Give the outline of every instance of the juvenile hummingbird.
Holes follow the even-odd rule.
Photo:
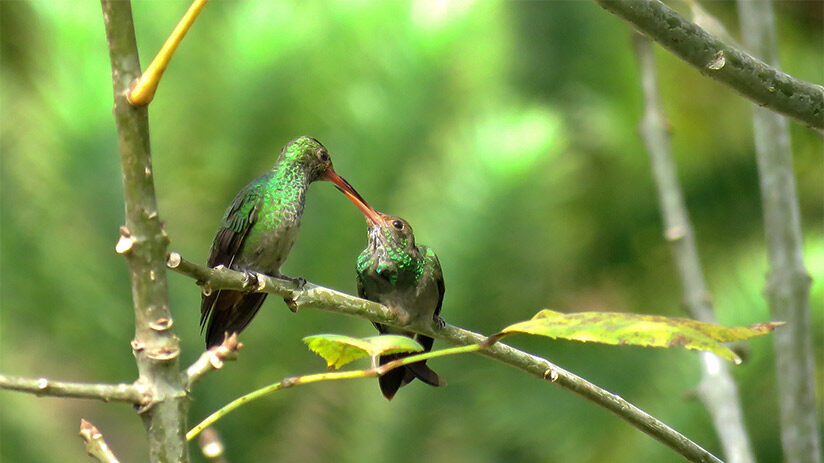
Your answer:
[[[368,244],[359,256],[356,264],[358,293],[360,297],[386,305],[400,321],[407,323],[415,321],[432,322],[443,325],[443,320],[439,317],[445,290],[443,275],[438,258],[432,249],[422,245],[416,245],[413,230],[404,219],[379,213],[364,204],[357,204],[368,219]],[[400,387],[417,378],[430,385],[438,387],[446,385],[445,381],[422,361],[391,370],[379,378],[379,385],[384,396],[391,400]],[[416,338],[426,353],[432,349],[433,339],[429,337],[375,323],[379,333],[399,334]],[[380,357],[380,365],[413,354],[393,354]]]
[[[212,245],[207,263],[210,268],[220,265],[241,271],[253,271],[293,281],[302,281],[280,275],[280,270],[296,239],[305,205],[305,196],[310,184],[319,180],[329,180],[362,210],[367,204],[348,182],[334,172],[327,149],[314,138],[303,136],[291,141],[284,146],[271,170],[254,180],[239,192],[225,212]],[[266,298],[266,294],[229,290],[219,290],[202,296],[201,313],[201,329],[206,328],[206,346],[210,347],[221,343],[226,334],[239,333],[249,324]]]

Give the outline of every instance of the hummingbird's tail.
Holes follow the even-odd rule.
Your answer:
[[[266,297],[267,293],[250,293],[228,290],[220,290],[202,298],[201,315],[201,329],[206,328],[206,344],[208,348],[221,344],[227,334],[240,333],[253,319]]]
[[[379,384],[383,395],[390,401],[399,389],[416,378],[433,387],[442,387],[446,385],[446,381],[426,365],[426,361],[420,361],[394,369],[379,377]],[[380,365],[414,354],[392,354],[379,357]]]

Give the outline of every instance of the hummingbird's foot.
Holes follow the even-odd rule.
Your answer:
[[[254,289],[258,287],[259,283],[258,276],[257,272],[252,271],[248,270],[243,270],[244,276],[242,280],[244,288],[249,291],[254,291]]]
[[[444,319],[438,315],[433,315],[433,322],[437,330],[438,329],[443,329],[446,325],[446,323]]]

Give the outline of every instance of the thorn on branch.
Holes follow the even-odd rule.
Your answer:
[[[98,429],[92,424],[81,418],[79,435],[84,439],[87,453],[102,463],[118,463],[118,460],[106,443]]]
[[[176,347],[172,348],[165,347],[156,348],[147,350],[146,349],[145,356],[153,360],[163,362],[174,360],[178,357],[180,353],[180,349]]]
[[[289,388],[297,384],[298,383],[298,379],[294,377],[288,377],[290,378],[286,378],[281,381],[281,388],[284,389]]]
[[[125,226],[120,226],[120,236],[116,244],[115,250],[117,254],[125,254],[131,251],[133,247],[136,240],[131,234],[130,230]]]
[[[226,461],[222,458],[224,451],[224,445],[217,431],[210,427],[204,430],[200,435],[198,441],[201,451],[206,458],[210,460],[214,460],[219,462]]]
[[[669,243],[680,241],[686,237],[686,231],[683,227],[677,226],[673,226],[675,227],[668,228],[665,232],[664,236],[666,241],[671,242]]]
[[[152,322],[150,322],[149,327],[154,331],[160,332],[165,331],[169,329],[173,326],[173,321],[171,318],[167,318],[163,317],[156,320]]]
[[[182,258],[180,254],[176,252],[172,252],[168,254],[168,255],[166,264],[168,268],[172,269],[176,269],[180,265]]]
[[[707,70],[717,71],[721,69],[725,66],[726,62],[726,58],[725,58],[723,50],[719,50],[710,62],[706,66]]]
[[[544,373],[543,375],[545,380],[549,380],[550,382],[554,383],[559,379],[559,375],[558,371],[553,368],[548,368]]]
[[[143,343],[137,339],[133,339],[130,343],[130,345],[133,351],[133,354],[136,354],[144,350],[145,347]]]
[[[294,298],[290,296],[291,297],[284,297],[284,301],[291,312],[296,313],[297,313],[299,308],[297,304],[297,302]]]

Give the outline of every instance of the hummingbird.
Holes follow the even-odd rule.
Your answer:
[[[442,271],[437,255],[430,247],[416,244],[412,228],[403,218],[379,213],[364,203],[357,204],[368,220],[368,244],[358,257],[356,266],[358,293],[360,297],[383,304],[404,324],[412,322],[433,322],[440,326],[445,325],[440,315],[445,289]],[[379,384],[383,395],[391,401],[399,388],[417,378],[432,386],[439,387],[447,385],[443,379],[422,361],[394,369],[379,377]],[[430,337],[376,323],[376,327],[381,334],[399,334],[414,338],[424,347],[424,352],[430,351],[434,340]],[[381,365],[412,354],[390,354],[378,358]]]
[[[209,267],[223,266],[241,271],[258,272],[302,284],[306,280],[281,276],[280,269],[296,240],[305,204],[305,197],[310,184],[319,180],[333,181],[337,188],[360,208],[368,207],[363,199],[349,183],[335,172],[327,149],[316,139],[306,136],[301,136],[287,143],[282,149],[272,169],[251,182],[239,192],[225,212],[211,247],[207,263]],[[223,289],[202,295],[201,312],[201,331],[205,326],[207,347],[221,344],[226,335],[240,332],[250,323],[268,294]]]

